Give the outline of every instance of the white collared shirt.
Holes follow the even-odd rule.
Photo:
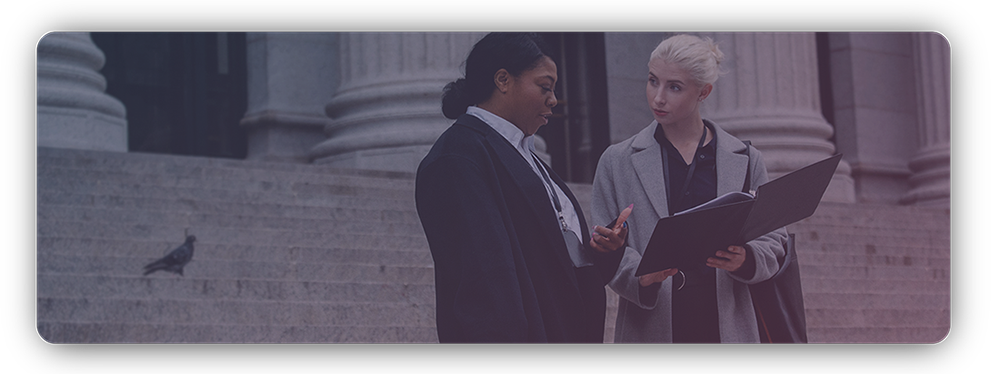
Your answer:
[[[545,171],[538,169],[533,160],[534,144],[534,135],[526,136],[523,131],[505,119],[477,106],[469,106],[466,113],[480,119],[496,131],[512,145],[521,155],[528,165],[540,179],[546,190],[551,192],[547,183],[541,173]],[[553,184],[555,188],[555,193],[563,209],[562,214],[569,230],[575,233],[586,247],[589,241],[584,241],[576,209],[566,194],[557,186]],[[548,194],[554,212],[556,211],[555,204],[552,200],[552,193]]]

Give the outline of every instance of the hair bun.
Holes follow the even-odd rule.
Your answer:
[[[467,82],[465,78],[461,78],[446,85],[443,90],[442,105],[442,111],[445,116],[450,119],[456,119],[462,114],[466,112],[466,108],[471,104],[468,103],[466,90]]]

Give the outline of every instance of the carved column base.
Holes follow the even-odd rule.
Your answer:
[[[420,161],[440,135],[452,123],[439,112],[443,82],[435,80],[429,81],[401,82],[386,86],[367,86],[337,94],[326,107],[327,115],[334,120],[324,129],[328,138],[310,151],[312,162],[340,167],[415,172]]]
[[[913,188],[901,199],[900,203],[939,208],[950,208],[950,144],[940,144],[920,150],[917,156],[910,162],[909,166],[914,173],[909,180]]]
[[[811,111],[804,111],[800,113],[790,111],[779,113],[764,113],[730,112],[713,114],[711,118],[728,132],[741,139],[750,141],[764,156],[770,179],[774,179],[831,156],[835,153],[835,146],[828,140],[833,134],[833,129],[822,117]],[[856,202],[855,187],[850,166],[841,160],[822,201],[850,203]]]
[[[307,163],[311,160],[308,151],[327,137],[323,132],[324,126],[330,122],[329,118],[272,111],[266,111],[261,113],[249,114],[241,120],[241,125],[247,127],[248,141],[248,149],[247,160],[253,160],[300,163]]]
[[[126,112],[123,103],[105,93],[106,79],[98,72],[104,64],[104,55],[91,40],[88,33],[57,33],[45,35],[38,44],[37,74],[37,145],[51,147],[126,152],[128,148]]]

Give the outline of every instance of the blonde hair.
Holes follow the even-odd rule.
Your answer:
[[[650,60],[659,59],[665,62],[676,64],[681,68],[689,73],[696,80],[703,84],[713,84],[723,72],[721,70],[721,64],[724,56],[717,44],[709,37],[699,38],[692,35],[683,34],[673,36],[661,42],[651,53]]]

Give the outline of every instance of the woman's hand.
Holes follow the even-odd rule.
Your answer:
[[[623,210],[611,228],[600,226],[595,226],[590,245],[595,250],[602,253],[607,253],[618,250],[623,247],[625,243],[625,239],[628,229],[625,223],[633,208],[633,204]]]
[[[661,282],[674,275],[679,271],[675,268],[672,268],[661,271],[643,275],[639,277],[639,282],[640,286],[645,287],[652,285],[652,284]]]
[[[746,249],[741,246],[729,246],[725,252],[721,250],[716,252],[714,257],[708,258],[706,265],[711,267],[734,272],[742,266],[746,258]]]

